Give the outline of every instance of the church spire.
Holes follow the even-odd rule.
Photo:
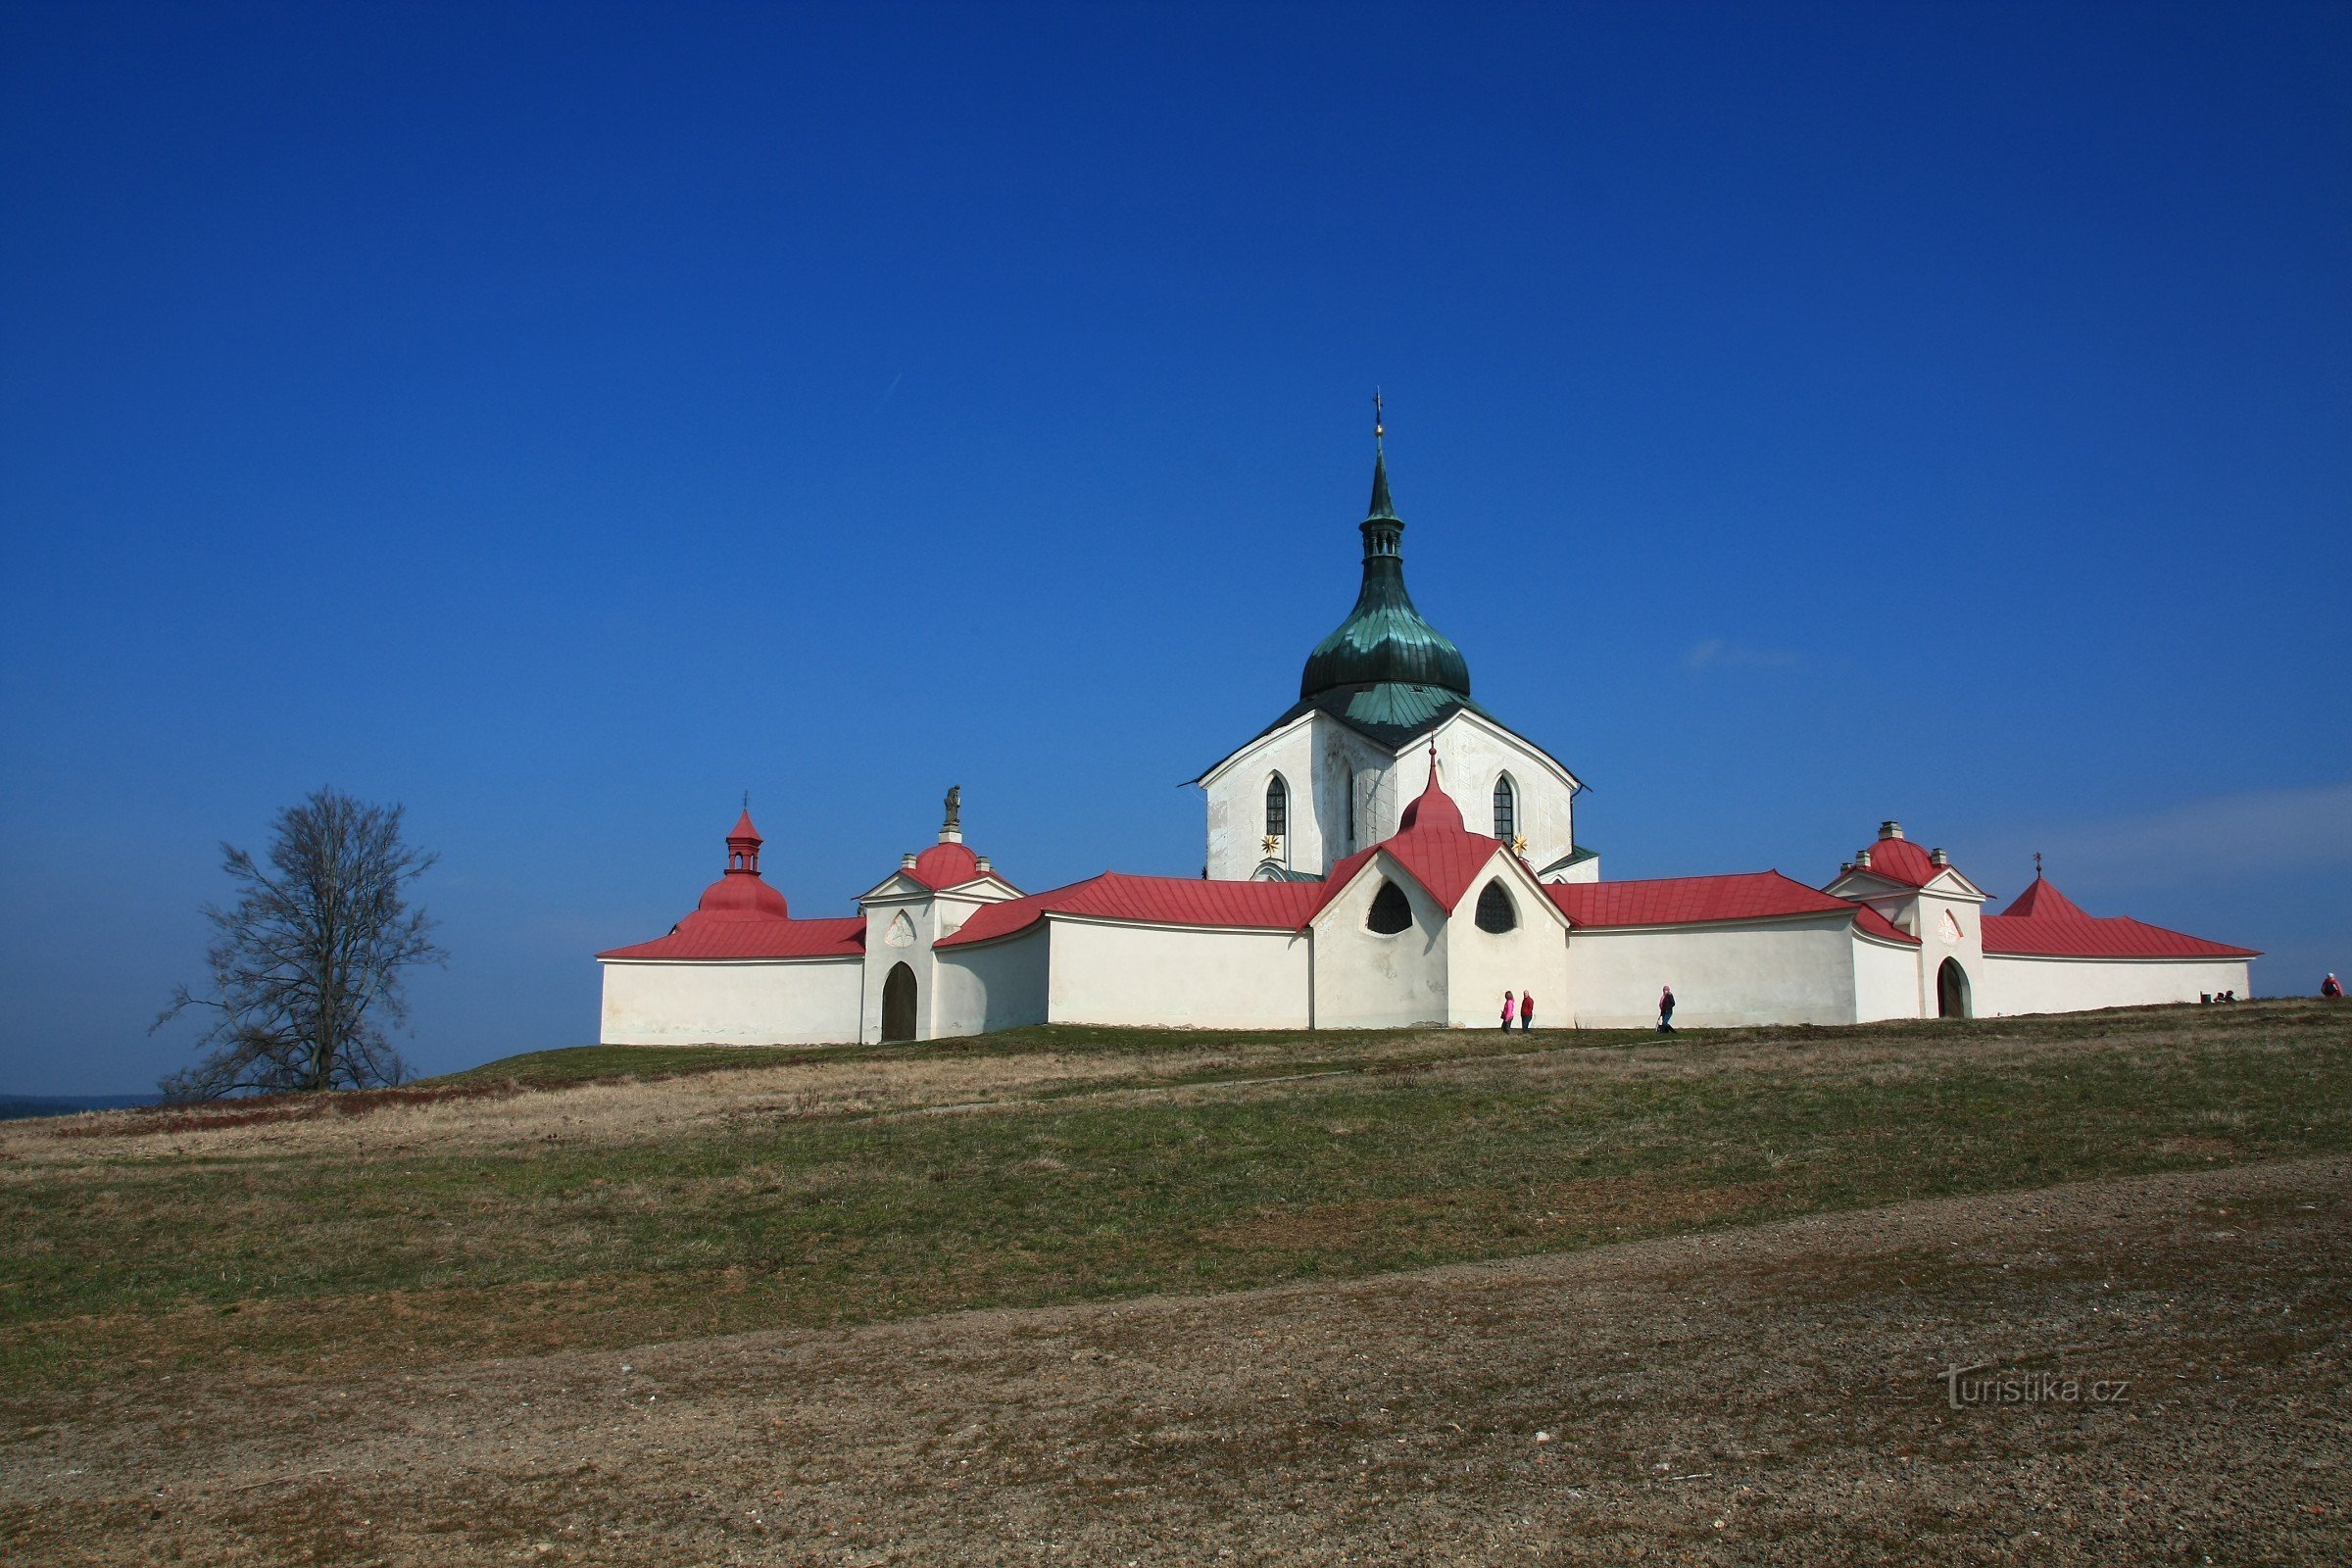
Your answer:
[[[1347,619],[1312,649],[1301,676],[1300,697],[1307,700],[1337,688],[1396,684],[1426,687],[1465,699],[1470,695],[1469,672],[1459,649],[1419,615],[1404,585],[1399,539],[1404,525],[1393,507],[1385,463],[1385,416],[1376,392],[1375,466],[1370,511],[1359,526],[1363,541],[1362,577],[1357,602]]]
[[[1375,468],[1371,498],[1366,523],[1383,520],[1394,522],[1399,531],[1403,525],[1394,512],[1385,466],[1385,417],[1381,394],[1376,390],[1373,399],[1375,407]],[[1396,553],[1393,547],[1388,553]]]

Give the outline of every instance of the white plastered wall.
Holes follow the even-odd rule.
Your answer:
[[[2200,995],[2233,991],[2240,997],[2250,996],[2250,970],[2248,960],[2101,959],[1995,955],[1985,955],[1977,1009],[1981,1015],[2085,1010],[2103,1007],[2196,1002]]]
[[[1498,853],[1475,880],[1449,919],[1446,940],[1448,1022],[1461,1027],[1498,1027],[1502,994],[1507,990],[1517,996],[1533,990],[1537,1003],[1535,1027],[1565,1026],[1571,1021],[1565,922],[1530,875]],[[1491,933],[1476,925],[1476,908],[1485,887],[1499,879],[1514,906],[1518,924],[1508,932]]]
[[[943,949],[935,955],[934,971],[936,991],[933,1014],[938,1039],[964,1036],[1047,1022],[1050,951],[1047,928],[1043,921],[1018,935],[995,942]]]
[[[1323,824],[1330,818],[1319,807],[1316,795],[1316,717],[1309,715],[1256,741],[1202,780],[1207,811],[1205,857],[1206,875],[1217,880],[1246,880],[1264,858],[1266,782],[1279,771],[1289,791],[1289,832],[1276,858],[1286,865],[1320,874],[1327,862]]]
[[[1266,782],[1279,771],[1289,789],[1290,829],[1278,858],[1288,868],[1320,876],[1352,852],[1397,832],[1402,810],[1426,786],[1428,742],[1437,744],[1443,779],[1473,832],[1493,832],[1493,790],[1498,776],[1510,776],[1517,807],[1516,831],[1528,839],[1530,863],[1544,865],[1572,852],[1574,788],[1556,763],[1494,722],[1463,710],[1399,751],[1389,751],[1325,713],[1313,712],[1250,744],[1205,776],[1207,875],[1212,879],[1246,880],[1264,858]],[[1357,832],[1348,833],[1350,796]],[[1599,874],[1594,861],[1584,879]]]
[[[1671,983],[1677,999],[1676,1023],[1696,1026],[1852,1022],[1855,1008],[1854,941],[1848,912],[1831,911],[1820,917],[1796,921],[1720,923],[1701,926],[1577,929],[1568,938],[1568,992],[1578,1026],[1625,1027],[1654,1024],[1660,988]]]
[[[1921,954],[1920,949],[1857,935],[1852,938],[1856,1022],[1920,1017],[1920,981]]]
[[[1310,942],[1303,932],[1200,928],[1093,921],[1056,915],[1047,917],[1051,936],[1048,1017],[1054,1022],[1252,1028],[1303,1028],[1309,1026]]]
[[[854,957],[812,959],[702,961],[603,959],[601,1043],[610,1045],[786,1045],[847,1043],[860,1037],[860,961]]]
[[[1520,738],[1470,712],[1460,711],[1447,718],[1435,732],[1442,777],[1471,832],[1494,834],[1494,790],[1497,777],[1509,776],[1516,801],[1516,832],[1528,841],[1526,858],[1531,865],[1544,866],[1570,854],[1574,844],[1574,789],[1552,762]],[[1412,781],[1404,794],[1408,802],[1426,781],[1426,742],[1398,755],[1398,773]]]
[[[932,1023],[936,983],[932,945],[941,931],[939,901],[926,890],[863,899],[859,909],[867,921],[861,978],[863,1039],[869,1043],[880,1041],[883,1027],[882,995],[889,973],[901,962],[907,964],[916,979],[916,1039],[934,1038]],[[891,938],[900,913],[906,916],[906,946],[897,945]]]
[[[1450,1017],[1447,1003],[1447,915],[1424,890],[1384,853],[1377,853],[1317,915],[1312,922],[1314,1025],[1321,1028],[1400,1026],[1444,1023]],[[1393,880],[1404,892],[1412,910],[1413,924],[1401,933],[1383,935],[1365,925],[1371,904],[1384,879]]]

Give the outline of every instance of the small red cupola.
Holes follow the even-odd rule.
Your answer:
[[[1422,794],[1406,807],[1400,819],[1399,830],[1442,829],[1459,833],[1467,831],[1459,807],[1445,790],[1441,781],[1437,750],[1433,742],[1430,751],[1430,767],[1428,781]]]
[[[759,874],[759,854],[763,841],[749,815],[748,803],[726,839],[728,850],[726,872],[730,874]]]
[[[761,879],[759,862],[762,840],[748,813],[748,805],[726,837],[727,852],[724,875],[705,890],[697,906],[697,915],[714,915],[724,918],[788,918],[788,906],[783,895]]]

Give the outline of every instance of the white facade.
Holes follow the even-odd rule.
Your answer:
[[[718,961],[605,960],[600,1043],[615,1045],[790,1045],[838,1043],[861,1038],[863,963],[853,957],[821,959],[762,959]]]
[[[2249,959],[2192,960],[2154,958],[2087,958],[2048,956],[1999,955],[1987,956],[1983,988],[1984,1011],[1988,1014],[2041,1013],[2080,1010],[2087,1006],[2129,1006],[2190,1003],[2229,992],[2242,998],[2251,994]]]
[[[1557,760],[1490,717],[1461,708],[1425,732],[1392,749],[1321,710],[1311,710],[1247,744],[1200,778],[1206,800],[1206,875],[1213,880],[1239,880],[1279,871],[1320,877],[1348,856],[1393,835],[1404,807],[1419,793],[1433,743],[1449,787],[1473,831],[1495,835],[1498,786],[1507,792],[1509,835],[1525,839],[1524,857],[1532,866],[1545,867],[1574,854],[1574,798],[1582,784]],[[1285,833],[1269,834],[1268,788],[1278,778],[1283,784]],[[1598,858],[1589,858],[1572,872],[1579,880],[1598,878]]]

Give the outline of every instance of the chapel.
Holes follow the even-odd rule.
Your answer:
[[[1504,991],[1537,997],[1536,1028],[1625,1027],[1654,1022],[1661,989],[1675,990],[1678,1026],[1818,1023],[2071,1010],[2249,994],[2250,950],[2080,908],[2039,874],[2000,911],[1942,849],[1923,849],[1891,818],[1818,887],[1775,870],[1610,882],[1575,831],[1580,779],[1563,761],[1476,702],[1463,651],[1421,613],[1404,585],[1403,521],[1395,509],[1379,428],[1354,607],[1307,655],[1294,705],[1196,778],[1207,806],[1204,870],[1199,878],[1107,873],[1056,888],[1027,893],[964,842],[959,792],[951,789],[938,836],[858,897],[856,914],[801,918],[760,866],[764,843],[746,808],[726,836],[722,874],[664,936],[600,953],[604,1044],[800,1044],[949,1038],[1048,1022],[1263,1029],[1493,1025]]]

